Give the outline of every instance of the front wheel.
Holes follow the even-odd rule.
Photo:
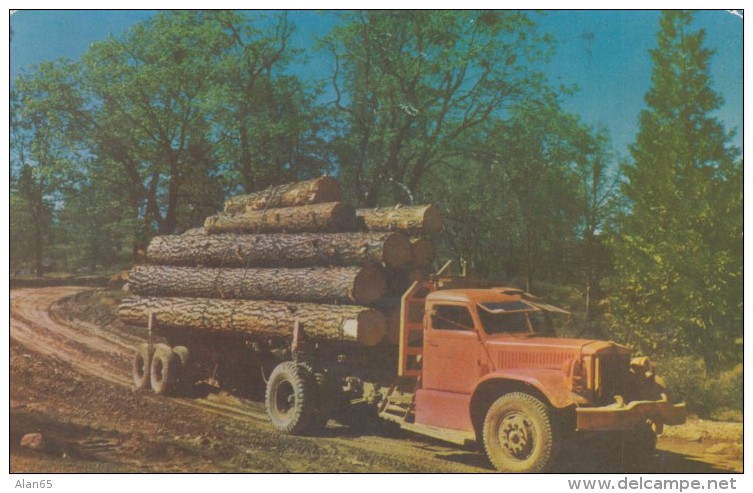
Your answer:
[[[313,378],[306,368],[291,361],[280,364],[274,369],[267,384],[265,400],[268,417],[276,430],[286,434],[301,434],[309,430],[315,417],[316,405],[316,390]]]
[[[553,454],[553,428],[548,407],[538,399],[526,393],[514,392],[499,397],[490,407],[485,418],[483,432],[484,447],[489,460],[500,472],[531,473],[543,471],[549,464]]]

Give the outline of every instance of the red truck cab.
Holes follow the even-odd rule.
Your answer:
[[[518,289],[502,288],[477,288],[437,289],[437,282],[415,283],[403,299],[403,318],[399,374],[405,379],[415,379],[416,389],[411,409],[404,416],[401,425],[406,429],[459,443],[472,442],[482,443],[489,459],[500,470],[514,472],[533,472],[544,470],[557,449],[555,427],[569,422],[570,431],[626,431],[631,436],[646,437],[651,449],[664,424],[681,424],[685,418],[685,405],[669,403],[663,383],[646,358],[631,358],[629,348],[612,342],[583,339],[558,338],[554,336],[552,318],[566,312]],[[388,411],[392,393],[388,393],[381,416],[397,421]]]

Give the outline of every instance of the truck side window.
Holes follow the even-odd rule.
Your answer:
[[[443,305],[435,305],[432,314],[432,328],[440,330],[449,330],[470,331],[474,330],[474,324],[468,307],[463,306]]]

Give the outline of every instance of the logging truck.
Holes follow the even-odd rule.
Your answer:
[[[150,388],[159,395],[174,392],[182,383],[192,385],[197,378],[190,361],[218,376],[224,367],[236,375],[262,374],[265,382],[265,406],[273,428],[285,434],[315,434],[332,419],[345,420],[366,409],[406,430],[461,445],[476,445],[483,449],[492,465],[501,471],[527,473],[547,470],[562,445],[576,434],[618,431],[624,446],[645,454],[653,453],[662,426],[681,424],[685,419],[685,404],[671,402],[665,384],[646,357],[631,357],[630,348],[613,342],[555,337],[555,318],[570,314],[526,292],[439,274],[413,283],[401,297],[398,344],[359,345],[344,336],[341,342],[317,340],[315,323],[296,321],[288,336],[228,333],[193,332],[160,326],[159,317],[149,316],[149,342],[136,349],[132,375],[137,388]],[[166,338],[168,344],[155,344],[151,336],[158,333]]]

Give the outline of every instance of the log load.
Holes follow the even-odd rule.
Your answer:
[[[148,326],[149,313],[153,314],[158,329],[191,329],[217,332],[254,334],[264,336],[292,336],[294,321],[299,320],[307,336],[315,340],[354,342],[364,346],[374,346],[384,338],[386,326],[385,316],[379,310],[351,305],[328,305],[266,301],[228,300],[197,298],[160,298],[148,297],[144,298],[129,298],[122,301],[119,310],[119,318],[125,323],[138,326]]]
[[[325,176],[314,179],[271,187],[260,192],[232,197],[225,202],[224,213],[238,213],[247,211],[298,206],[331,202],[339,202],[342,197],[341,189],[338,181],[334,177]]]
[[[255,210],[234,214],[221,213],[207,218],[204,225],[208,234],[227,233],[261,233],[334,232],[352,230],[356,224],[355,209],[351,206],[338,201],[329,203],[262,210]]]
[[[433,205],[422,205],[418,206],[399,206],[391,208],[360,209],[356,211],[360,225],[370,231],[391,231],[398,230],[416,234],[432,234],[440,232],[443,226],[443,218],[438,208]]]
[[[388,293],[392,293],[401,297],[405,292],[413,283],[427,278],[428,273],[425,269],[415,268],[409,269],[388,269],[385,273],[385,277],[387,284],[387,289]]]
[[[250,235],[223,234],[211,235],[168,235],[154,237],[147,250],[147,259],[150,263],[168,265],[228,267],[277,266],[293,267],[310,266],[335,266],[364,265],[370,263],[382,263],[393,268],[405,267],[412,262],[412,253],[409,239],[399,233],[346,233]]]
[[[430,267],[436,258],[436,252],[433,241],[427,238],[413,238],[411,242],[414,264],[417,267],[423,269]]]
[[[130,290],[135,294],[144,296],[193,297],[235,299],[301,301],[324,303],[352,303],[364,305],[371,304],[383,297],[386,290],[386,281],[381,269],[372,266],[358,267],[314,267],[294,269],[284,268],[209,268],[158,266],[135,266],[130,274]]]

